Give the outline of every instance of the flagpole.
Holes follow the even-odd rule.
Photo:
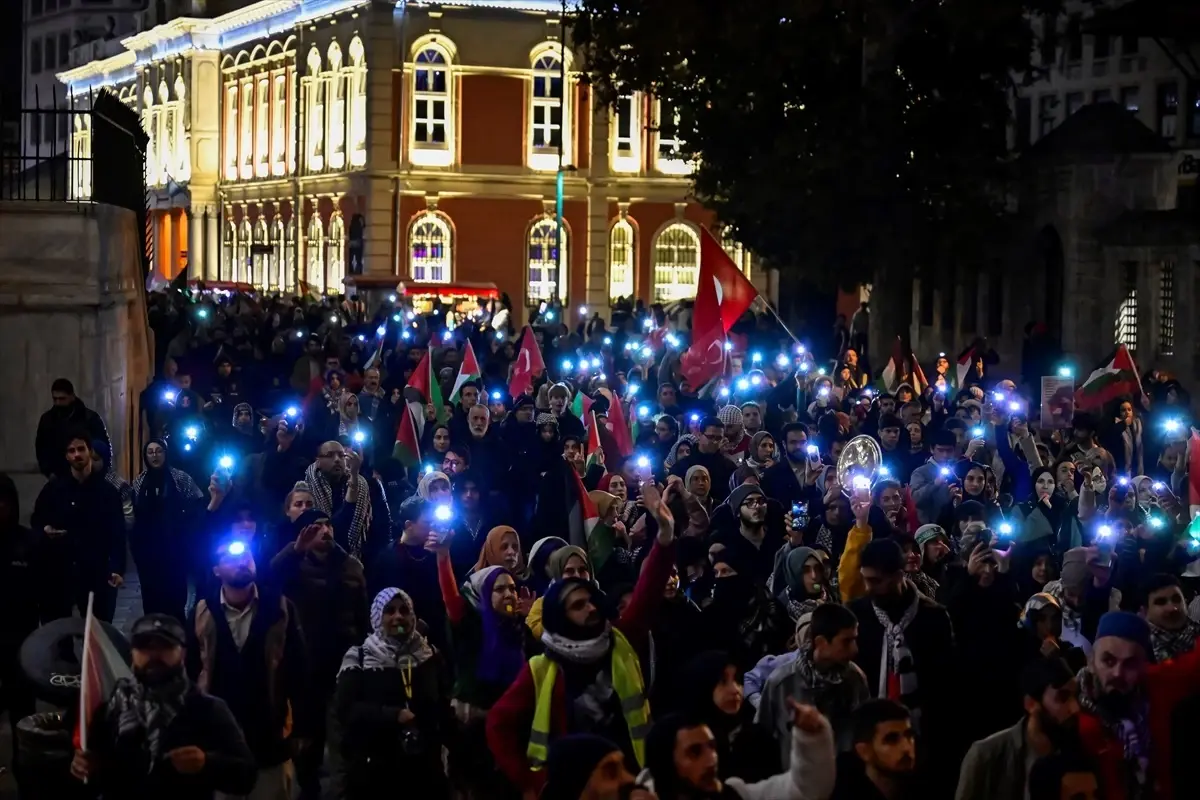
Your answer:
[[[790,338],[797,344],[803,344],[788,327],[769,301],[764,296],[760,294],[758,298],[762,300],[763,304],[771,313]]]
[[[90,648],[89,643],[92,632],[93,620],[94,592],[89,592],[86,613],[80,679],[79,721],[80,743],[80,750],[86,753],[88,749],[87,741],[88,727],[88,677]]]

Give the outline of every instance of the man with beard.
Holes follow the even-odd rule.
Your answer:
[[[655,800],[653,794],[635,785],[635,778],[626,767],[624,755],[619,747],[607,740],[597,736],[578,734],[563,737],[551,746],[547,763],[547,783],[538,800],[617,800],[622,797],[631,800]]]
[[[770,497],[778,501],[787,509],[793,504],[809,502],[814,504],[821,499],[814,483],[821,472],[820,453],[808,450],[809,434],[807,426],[802,423],[796,422],[783,426],[782,439],[785,458],[779,459],[776,464],[764,471],[761,482],[764,492]]]
[[[915,800],[928,796],[919,789],[916,780],[916,733],[910,713],[906,707],[892,700],[880,698],[863,703],[853,713],[854,751],[838,757],[836,786],[831,796],[835,800]]]
[[[658,800],[778,800],[785,797],[794,800],[823,800],[829,796],[835,783],[835,752],[830,724],[816,708],[788,700],[791,732],[786,736],[791,751],[790,766],[787,771],[755,783],[747,783],[739,778],[722,781],[719,776],[718,743],[711,729],[706,725],[679,714],[672,714],[656,722],[647,742],[647,769],[640,777],[641,786],[653,790]]]
[[[298,615],[293,603],[266,584],[258,585],[256,564],[246,543],[236,540],[222,542],[213,572],[220,582],[218,590],[197,601],[188,628],[187,668],[201,690],[225,700],[242,730],[256,764],[257,774],[250,800],[289,800],[293,781],[292,751],[302,751],[312,728],[308,720],[312,707],[308,684],[310,672]]]
[[[724,544],[731,552],[731,556],[750,567],[750,578],[757,584],[765,586],[774,571],[777,547],[774,541],[768,541],[767,528],[768,500],[762,489],[752,484],[741,484],[729,494],[727,503],[734,516],[736,528],[725,527],[713,536],[713,540]]]
[[[694,466],[703,466],[708,470],[711,481],[710,495],[716,505],[728,497],[730,479],[736,467],[723,451],[725,440],[725,424],[716,417],[705,417],[701,423],[701,433],[698,440],[698,445],[691,455],[676,462],[670,473],[686,480],[687,471]]]
[[[1151,664],[1153,649],[1150,627],[1144,619],[1130,612],[1108,612],[1100,617],[1089,668],[1079,673],[1080,699],[1080,733],[1085,751],[1098,763],[1104,797],[1108,800],[1138,800],[1151,797],[1172,798],[1172,718],[1175,707],[1197,692],[1200,672],[1200,650],[1195,649],[1163,664]]]
[[[535,797],[544,784],[548,747],[563,735],[583,733],[601,736],[618,745],[624,754],[641,766],[645,761],[645,739],[649,726],[649,706],[646,700],[646,685],[635,647],[647,638],[674,560],[674,519],[652,482],[642,487],[646,508],[657,520],[658,535],[626,610],[612,625],[602,611],[610,609],[610,602],[589,579],[573,578],[553,581],[543,598],[542,615],[544,654],[529,660],[504,695],[492,706],[486,722],[487,741],[500,771],[529,798]]]
[[[184,630],[177,620],[168,615],[150,614],[136,620],[131,632],[133,679],[119,680],[108,703],[98,709],[88,730],[88,751],[76,751],[70,768],[73,776],[88,783],[107,798],[161,797],[176,800],[211,800],[216,792],[247,795],[254,787],[256,775],[254,758],[239,727],[225,701],[200,692],[188,679],[184,669]]]
[[[858,651],[858,620],[848,608],[834,603],[824,603],[812,611],[807,638],[800,643],[796,659],[774,670],[763,689],[756,721],[775,734],[782,748],[782,763],[787,765],[791,750],[786,733],[793,721],[788,700],[814,706],[829,720],[839,753],[853,748],[852,710],[871,698],[866,677],[853,660]]]
[[[763,429],[763,417],[762,410],[758,403],[754,401],[746,401],[739,407],[742,414],[744,432],[747,437],[751,437]]]
[[[1027,795],[1028,773],[1035,760],[1066,750],[1078,748],[1078,687],[1075,676],[1060,657],[1041,657],[1027,666],[1021,676],[1025,716],[1017,723],[973,744],[962,764],[955,800],[1023,800]]]
[[[1156,574],[1147,579],[1142,589],[1141,613],[1149,623],[1154,651],[1154,660],[1158,663],[1163,663],[1193,650],[1200,635],[1200,625],[1189,618],[1186,612],[1186,602],[1177,577],[1169,574]]]
[[[367,481],[360,473],[363,457],[353,449],[346,449],[340,441],[331,440],[319,445],[316,460],[306,468],[305,480],[311,487],[316,508],[329,516],[334,528],[336,542],[354,557],[361,557],[363,546],[369,535],[377,542],[387,539],[387,514],[372,514],[370,487]]]
[[[1030,771],[1028,786],[1028,800],[1097,800],[1101,799],[1099,779],[1093,764],[1080,755],[1060,753],[1038,759]]]
[[[101,441],[111,450],[111,444],[105,424],[98,414],[85,406],[82,400],[77,397],[72,382],[64,378],[58,378],[52,383],[51,390],[53,406],[40,417],[35,439],[35,450],[39,468],[46,477],[64,473],[68,466],[63,457],[64,437],[69,433],[82,429],[88,442]]]

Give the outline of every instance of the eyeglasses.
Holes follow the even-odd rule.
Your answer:
[[[332,451],[330,452],[317,453],[319,458],[329,458],[340,459],[345,458],[345,451]]]
[[[748,498],[742,503],[742,507],[755,507],[764,506],[768,503],[765,498],[759,495],[755,495]]]

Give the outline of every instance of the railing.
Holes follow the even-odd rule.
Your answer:
[[[55,97],[49,107],[39,104],[35,90],[34,106],[6,115],[0,114],[0,129],[9,134],[0,147],[0,200],[85,202],[90,199],[92,166],[91,149],[87,145],[92,130],[90,106]]]

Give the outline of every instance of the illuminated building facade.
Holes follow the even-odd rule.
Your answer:
[[[544,0],[461,0],[445,4],[342,0],[263,0],[209,19],[179,18],[122,41],[126,52],[59,74],[75,97],[108,86],[139,111],[149,134],[148,182],[154,189],[158,271],[169,278],[187,263],[192,277],[248,283],[268,290],[336,292],[357,275],[436,284],[493,283],[519,307],[557,296],[566,304],[602,307],[621,295],[668,302],[692,296],[698,267],[700,226],[713,224],[712,216],[689,198],[688,165],[680,159],[673,114],[650,96],[624,97],[616,110],[600,106],[578,76],[575,53],[563,51],[559,2]],[[741,247],[726,241],[726,248],[758,284],[762,277]],[[88,151],[88,131],[81,121],[72,140],[77,153]],[[561,146],[563,222],[560,238],[556,212]],[[86,195],[90,176],[79,175],[76,190]]]

